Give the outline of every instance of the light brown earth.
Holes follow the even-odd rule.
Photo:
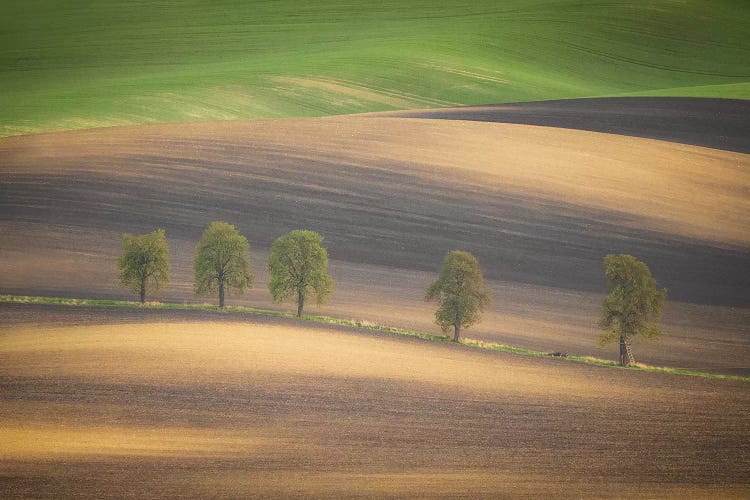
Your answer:
[[[750,396],[745,383],[616,370],[475,350],[462,347],[285,320],[239,318],[207,312],[100,309],[0,304],[0,496],[53,497],[165,497],[329,496],[558,497],[739,498],[750,494],[750,449],[748,445]]]
[[[494,306],[467,335],[541,350],[614,357],[614,347],[598,350],[594,341],[603,285],[601,259],[606,253],[629,252],[648,262],[660,285],[670,288],[663,341],[635,347],[640,361],[732,373],[750,372],[750,250],[750,155],[644,139],[579,131],[508,124],[366,116],[256,122],[226,122],[115,128],[0,139],[0,293],[131,298],[117,285],[115,267],[121,233],[166,228],[172,251],[173,284],[155,299],[194,302],[191,291],[193,248],[206,224],[215,219],[233,222],[249,238],[258,278],[255,289],[235,303],[265,307],[293,308],[269,304],[264,268],[267,249],[275,237],[295,227],[321,231],[329,248],[338,289],[326,307],[309,311],[437,332],[432,320],[433,305],[423,303],[422,294],[447,251],[458,248],[476,253],[495,292]]]
[[[173,281],[156,300],[195,301],[191,291],[194,244],[210,220],[228,220],[248,236],[258,278],[255,289],[232,303],[290,309],[269,303],[265,268],[269,244],[286,230],[309,227],[325,235],[337,289],[328,306],[312,312],[437,332],[422,295],[446,251],[461,247],[478,255],[495,293],[494,306],[467,335],[540,350],[613,357],[614,349],[595,349],[596,323],[603,290],[601,260],[608,252],[629,252],[647,261],[660,284],[670,288],[661,342],[636,346],[636,357],[648,363],[750,374],[750,155],[629,137],[521,125],[369,116],[259,122],[229,122],[105,129],[1,139],[0,149],[0,293],[129,298],[117,285],[115,266],[121,233],[165,228],[171,245]],[[0,496],[43,497],[451,496],[476,497],[746,497],[750,495],[750,394],[746,383],[625,371],[529,358],[285,320],[194,311],[127,310],[0,304]]]

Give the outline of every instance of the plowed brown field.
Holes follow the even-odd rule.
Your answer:
[[[115,265],[122,233],[166,228],[172,255],[172,284],[152,299],[194,302],[191,277],[195,243],[209,221],[233,222],[249,239],[257,278],[255,289],[231,303],[293,309],[269,303],[265,252],[274,238],[295,227],[318,230],[326,239],[337,289],[328,306],[312,312],[437,332],[422,294],[447,251],[460,248],[477,254],[494,291],[494,305],[467,335],[539,350],[612,357],[615,350],[595,348],[596,326],[603,290],[601,260],[608,253],[629,252],[648,262],[660,285],[670,288],[662,341],[635,346],[639,361],[737,374],[750,374],[750,156],[741,153],[593,132],[475,121],[368,116],[299,120],[205,123],[103,129],[0,139],[0,293],[129,298],[117,283]],[[196,311],[85,308],[0,304],[0,497],[249,497],[391,496],[512,497],[750,497],[750,394],[746,383],[584,366],[547,358],[531,358],[287,320]]]
[[[160,497],[334,496],[574,497],[740,497],[750,495],[750,450],[748,446],[750,398],[746,383],[625,371],[473,350],[463,347],[279,320],[226,320],[227,316],[208,313],[130,311],[0,304],[0,496],[55,497]]]
[[[495,302],[482,323],[467,331],[470,336],[542,350],[613,357],[614,347],[599,351],[594,341],[603,285],[601,259],[606,253],[630,252],[648,263],[660,284],[670,289],[662,342],[636,346],[636,357],[643,362],[747,374],[750,363],[750,311],[747,300],[750,288],[750,155],[644,139],[570,130],[507,124],[368,116],[301,120],[208,123],[115,128],[0,139],[0,291],[5,293],[130,298],[117,284],[115,266],[122,232],[141,232],[164,226],[172,248],[173,284],[154,299],[191,301],[193,245],[210,220],[233,222],[249,238],[258,278],[255,290],[234,302],[269,308],[264,253],[275,237],[293,228],[310,228],[325,235],[338,292],[320,313],[433,331],[432,306],[422,303],[422,292],[448,250],[462,248],[477,254],[495,292]]]

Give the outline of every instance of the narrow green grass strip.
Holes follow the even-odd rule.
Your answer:
[[[594,357],[570,355],[562,357],[553,357],[553,359],[597,366],[627,370],[644,371],[677,375],[683,375],[717,379],[736,380],[750,382],[750,377],[742,376],[717,374],[708,372],[678,368],[652,366],[640,363],[634,366],[620,366],[617,362]],[[466,338],[462,342],[463,344],[482,349],[492,350],[505,352],[527,356],[544,357],[552,357],[549,353],[533,350],[510,346],[502,344],[491,343],[479,340]]]
[[[252,315],[296,319],[295,313],[240,306],[227,306],[223,309],[210,304],[187,304],[152,302],[142,304],[138,302],[106,299],[91,299],[6,295],[0,295],[0,303],[59,305],[69,306],[92,307],[136,308],[174,310],[194,310],[216,312],[228,314],[239,313]],[[602,367],[708,378],[750,382],[750,376],[726,375],[694,370],[668,367],[659,367],[640,364],[633,366],[623,367],[613,361],[591,357],[570,355],[553,358],[549,353],[469,338],[465,338],[460,344],[468,347],[485,350],[498,351],[525,356],[550,358],[565,361]],[[302,320],[318,323],[335,325],[412,337],[435,342],[451,342],[450,338],[419,331],[382,325],[366,321],[342,319],[318,315],[303,315]]]

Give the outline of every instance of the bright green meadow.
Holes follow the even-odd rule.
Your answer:
[[[743,0],[642,0],[612,1],[553,0],[429,1],[425,0],[235,1],[113,1],[10,0],[0,4],[0,136],[89,127],[160,122],[331,115],[399,109],[615,95],[671,95],[750,98],[750,2]]]

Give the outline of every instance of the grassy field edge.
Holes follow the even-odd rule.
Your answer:
[[[295,313],[241,306],[227,306],[223,309],[211,304],[188,304],[153,302],[142,304],[140,302],[108,299],[63,298],[59,297],[0,295],[0,303],[55,305],[85,307],[141,308],[150,309],[181,310],[194,310],[216,312],[227,314],[242,314],[293,319],[297,319]],[[557,355],[550,353],[468,338],[464,338],[459,344],[467,347],[484,350],[504,352],[523,356],[542,357],[563,361],[624,370],[634,370],[677,375],[750,382],[750,377],[734,375],[726,375],[694,370],[670,367],[662,367],[639,364],[635,366],[623,367],[612,361],[593,357],[570,355]],[[361,320],[344,319],[318,315],[304,315],[300,320],[324,324],[328,324],[411,337],[434,342],[452,342],[449,337],[397,327],[383,325]]]

